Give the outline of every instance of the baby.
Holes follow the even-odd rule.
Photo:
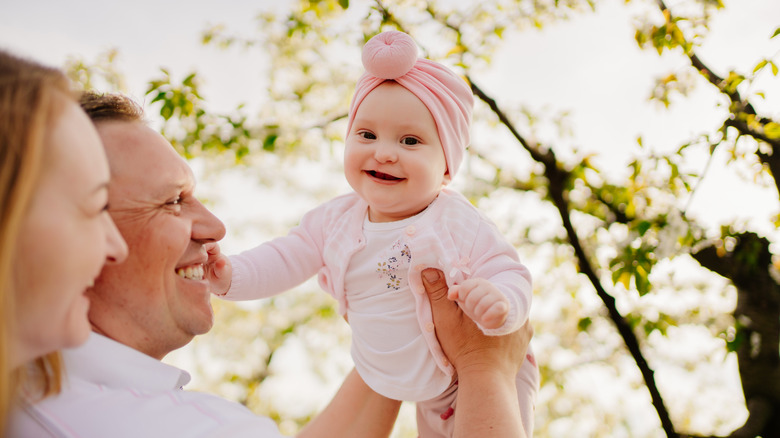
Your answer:
[[[298,285],[317,273],[321,287],[335,297],[352,330],[352,355],[358,373],[373,390],[389,398],[417,402],[418,433],[422,438],[452,436],[457,383],[455,374],[437,342],[429,303],[421,281],[421,270],[430,267],[444,271],[450,295],[487,335],[501,335],[519,329],[528,319],[532,293],[529,271],[519,262],[516,250],[462,195],[446,187],[458,170],[468,143],[473,97],[468,84],[444,66],[426,59],[418,59],[415,42],[403,32],[390,31],[377,35],[364,46],[362,60],[367,72],[359,79],[349,112],[344,163],[345,177],[355,192],[335,198],[309,212],[289,234],[229,258],[233,266],[232,283],[222,285],[227,292],[223,297],[232,301],[269,297]],[[528,436],[532,436],[534,404],[540,378],[531,349],[516,379],[523,424]]]

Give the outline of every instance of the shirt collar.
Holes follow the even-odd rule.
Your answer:
[[[68,378],[75,378],[110,387],[126,387],[141,391],[179,389],[190,381],[190,375],[185,371],[157,360],[125,345],[104,336],[92,332],[87,342],[78,348],[64,350],[63,355],[65,363],[65,370]]]

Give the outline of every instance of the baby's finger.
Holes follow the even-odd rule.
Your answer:
[[[482,315],[480,319],[482,325],[488,329],[497,328],[505,323],[509,309],[507,303],[503,302],[497,302],[488,308]]]
[[[455,285],[448,289],[448,294],[447,296],[449,300],[456,301],[460,299],[460,295],[462,287],[459,285]]]
[[[205,244],[204,245],[204,249],[205,248],[209,257],[217,255],[220,253],[220,249],[218,243],[216,242],[209,242]]]

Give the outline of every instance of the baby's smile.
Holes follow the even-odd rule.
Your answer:
[[[381,179],[384,180],[393,181],[402,179],[389,174],[384,173],[376,171],[366,171],[366,173],[375,178]]]

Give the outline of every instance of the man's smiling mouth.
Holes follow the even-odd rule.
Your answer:
[[[196,264],[189,266],[185,267],[176,269],[176,274],[183,278],[187,279],[196,280],[202,280],[204,277],[204,268],[203,264]]]

